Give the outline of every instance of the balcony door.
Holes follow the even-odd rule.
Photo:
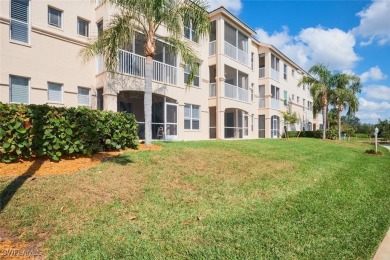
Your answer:
[[[169,140],[170,139],[177,139],[178,135],[178,105],[174,103],[167,103],[169,102],[165,103],[165,128],[164,126],[165,133],[165,138]]]

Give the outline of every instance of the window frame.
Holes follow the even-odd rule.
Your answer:
[[[201,106],[199,105],[185,103],[184,106],[184,130],[187,131],[200,131],[201,127],[201,119],[200,121],[201,115]],[[193,115],[193,111],[194,107],[198,107],[198,118],[194,118]],[[185,110],[189,105],[190,111],[190,117],[186,116]],[[198,129],[194,129],[193,125],[193,121],[198,121],[198,125],[199,127]],[[189,120],[190,122],[190,128],[186,128],[186,120]]]
[[[78,86],[77,98],[78,100],[78,106],[86,106],[90,107],[91,105],[91,89],[86,87]],[[80,89],[87,89],[88,91],[88,104],[81,104],[79,103],[79,99]]]
[[[78,36],[80,36],[84,37],[89,38],[90,32],[90,21],[81,17],[78,16],[77,19],[77,32]],[[80,29],[79,24],[80,26],[80,21],[84,22],[86,24],[86,28],[83,29],[86,29],[86,35],[80,33]]]
[[[288,68],[287,64],[284,64],[283,67],[284,80],[288,81],[286,80],[288,80]]]
[[[64,93],[63,84],[55,82],[48,81],[47,84],[48,85],[47,96],[48,103],[52,103],[63,104],[63,95]],[[61,99],[60,101],[50,100],[49,95],[50,88],[49,90],[50,84],[60,86],[61,90]]]
[[[194,75],[194,81],[192,82],[192,86],[198,88],[200,88],[200,73],[201,65],[200,63],[196,63],[198,64],[198,73]],[[187,64],[184,67],[184,83],[187,84],[186,75],[188,75],[187,78],[188,79],[190,73],[189,72],[189,68]],[[198,85],[194,84],[196,83],[196,78],[198,78]]]
[[[60,9],[52,6],[50,5],[48,5],[48,25],[56,28],[62,29],[63,21],[63,10]],[[50,22],[50,9],[54,10],[55,11],[59,12],[60,15],[59,19],[59,23],[61,24],[57,25],[55,24]]]
[[[30,77],[26,77],[10,74],[9,77],[9,103],[12,104],[30,104],[31,100],[31,88],[30,83],[31,79]],[[28,93],[28,99],[27,103],[19,102],[13,102],[12,99],[12,78],[18,78],[27,79],[28,81],[27,89]]]
[[[31,43],[31,0],[26,0],[27,4],[28,2],[27,13],[27,22],[21,21],[12,17],[12,2],[18,0],[10,0],[9,11],[9,40],[10,42],[19,43],[25,45],[30,45]],[[27,42],[18,40],[12,38],[12,22],[15,21],[18,23],[22,23],[26,25],[27,27]]]
[[[193,42],[198,43],[199,41],[199,39],[197,39],[195,33],[195,29],[194,29],[192,20],[189,20],[189,24],[184,23],[184,38],[185,38]],[[187,38],[186,30],[188,30],[189,35],[188,36]]]

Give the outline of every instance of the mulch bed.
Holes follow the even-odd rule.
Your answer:
[[[130,149],[118,151],[110,152],[103,152],[94,154],[90,157],[82,156],[72,156],[66,157],[62,159],[58,162],[54,162],[49,159],[43,158],[39,158],[31,160],[21,160],[17,162],[9,164],[0,163],[0,177],[5,176],[16,176],[25,175],[27,178],[30,174],[35,176],[40,175],[72,174],[80,170],[85,170],[90,168],[104,161],[108,158],[114,157],[126,152],[135,152],[145,150],[157,151],[163,149],[159,146],[155,145],[148,147],[144,144],[140,144],[138,150]]]

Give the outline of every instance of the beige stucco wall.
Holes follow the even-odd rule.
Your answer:
[[[177,85],[172,85],[153,82],[154,93],[176,100],[178,107],[178,140],[198,140],[209,139],[210,115],[209,111],[210,107],[217,107],[216,115],[217,137],[223,139],[224,135],[225,113],[226,109],[240,109],[249,114],[249,133],[247,138],[258,138],[258,115],[266,115],[266,137],[270,137],[270,119],[272,115],[279,115],[285,108],[280,100],[280,110],[274,110],[270,108],[270,100],[271,84],[280,88],[280,98],[283,99],[283,91],[287,90],[289,95],[294,94],[302,99],[310,100],[309,91],[296,86],[299,78],[292,78],[291,73],[291,68],[295,69],[298,76],[296,65],[285,59],[268,46],[260,43],[253,39],[253,31],[225,11],[210,14],[210,20],[217,20],[217,36],[216,55],[209,56],[209,43],[208,36],[197,43],[191,42],[183,37],[183,41],[192,44],[200,61],[200,87],[188,87],[184,82],[184,64],[178,57],[177,64]],[[85,63],[79,55],[80,50],[86,45],[88,41],[97,36],[96,23],[102,20],[105,28],[116,11],[113,7],[105,4],[97,6],[91,1],[79,1],[30,1],[31,9],[31,39],[29,44],[23,44],[10,41],[9,36],[9,1],[0,1],[0,102],[9,102],[9,76],[13,75],[26,77],[30,78],[30,103],[41,104],[47,103],[47,82],[53,82],[63,84],[63,103],[50,105],[77,106],[77,86],[91,88],[91,107],[96,108],[96,88],[103,88],[104,109],[116,111],[118,106],[118,92],[131,90],[144,91],[144,79],[127,76],[113,78],[106,72],[98,74],[95,59]],[[225,21],[236,27],[249,38],[248,46],[249,64],[243,64],[231,58],[224,54],[224,27]],[[225,65],[240,71],[248,75],[248,84],[249,90],[253,87],[254,99],[244,102],[224,97],[225,71]],[[200,130],[184,130],[184,108],[185,104],[200,105]],[[58,28],[48,25],[48,5],[63,11],[62,28]],[[276,81],[270,78],[271,51],[280,58],[280,79]],[[210,77],[208,69],[212,64],[216,66],[217,97],[209,98]],[[77,16],[90,21],[89,32],[89,38],[77,35]],[[258,56],[261,52],[266,54],[266,77],[259,79]],[[266,85],[266,109],[259,109],[259,85]],[[296,112],[302,117],[308,118],[307,111],[303,111],[302,104],[293,103],[292,110]],[[288,64],[288,80],[283,80],[283,63]],[[162,26],[156,34],[166,35],[166,29]],[[138,110],[143,110],[143,104],[135,104]],[[251,66],[251,53],[254,53],[253,68]],[[281,130],[284,125],[281,121]],[[317,121],[317,130],[320,125]]]
[[[0,96],[0,102],[9,102],[9,76],[12,75],[30,78],[30,103],[41,104],[47,103],[47,82],[51,82],[63,84],[63,102],[55,105],[77,106],[77,87],[80,86],[91,89],[91,95],[93,95],[95,86],[95,61],[84,63],[79,55],[79,52],[87,42],[88,38],[77,35],[77,18],[78,16],[91,21],[90,26],[90,33],[93,34],[95,30],[94,21],[94,5],[87,1],[30,1],[31,11],[30,22],[31,26],[30,39],[30,43],[26,44],[12,41],[9,35],[9,9],[10,1],[0,1],[0,15],[1,19],[0,30],[1,39],[0,82],[1,87]],[[48,5],[63,10],[62,28],[58,28],[48,25],[47,20],[48,14]]]

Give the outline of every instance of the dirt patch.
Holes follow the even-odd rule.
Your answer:
[[[11,235],[4,229],[0,227],[0,259],[12,259],[10,260],[19,259],[17,260],[24,259],[44,259],[44,252],[39,249],[40,245],[36,242],[29,242],[21,241],[18,238]]]
[[[94,154],[90,157],[80,156],[79,155],[71,157],[63,158],[58,162],[54,162],[48,159],[40,158],[33,160],[23,160],[10,164],[0,163],[0,177],[2,176],[37,175],[46,175],[67,174],[71,174],[76,172],[80,170],[85,170],[90,168],[104,161],[108,158],[111,158],[117,156],[126,152],[135,152],[144,150],[148,150],[157,151],[162,149],[162,147],[155,145],[149,147],[141,143],[138,150],[130,149],[118,151],[110,152],[103,152]]]

